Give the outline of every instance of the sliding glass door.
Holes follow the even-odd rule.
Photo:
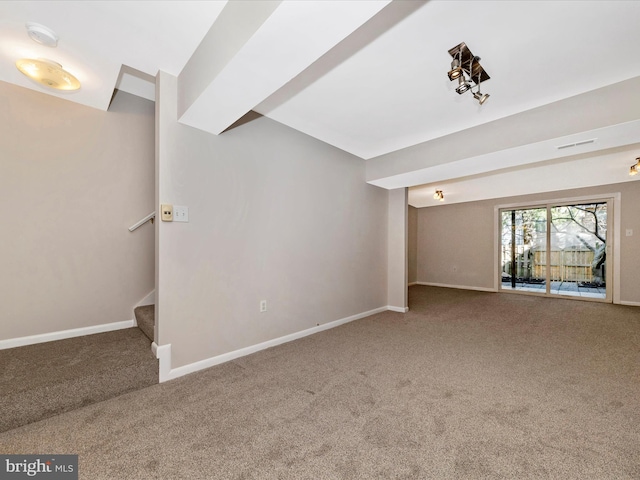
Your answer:
[[[501,289],[557,296],[570,296],[610,301],[610,294],[607,290],[607,261],[608,201],[596,201],[572,204],[551,204],[526,208],[500,210],[501,229],[500,234],[500,247]]]

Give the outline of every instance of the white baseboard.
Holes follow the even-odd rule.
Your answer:
[[[416,282],[417,285],[421,285],[438,287],[449,288],[480,291],[489,292],[497,292],[497,290],[493,288],[481,287],[470,286],[454,285],[438,283],[430,282]]]
[[[401,313],[405,313],[409,311],[409,308],[407,307],[403,307],[387,306],[387,310]]]
[[[73,329],[10,339],[4,340],[0,340],[0,350],[41,343],[65,339],[123,329],[135,327],[135,319],[125,321]]]
[[[160,372],[159,379],[160,383],[170,380],[239,358],[272,347],[295,340],[357,320],[368,316],[386,311],[390,309],[390,307],[385,306],[324,324],[301,331],[247,347],[176,368],[171,368],[171,344],[155,346],[156,356],[159,360],[159,368]]]
[[[159,361],[159,383],[175,378],[181,375],[171,376],[171,344],[168,344],[159,346],[154,342],[152,342],[152,350],[156,357]]]
[[[155,289],[154,289],[139,302],[136,306],[136,307],[150,305],[154,305],[155,303]]]
[[[640,308],[640,302],[624,301],[621,300],[619,303],[620,305],[631,306],[639,306]]]
[[[408,283],[409,288],[411,286],[417,285],[419,283],[417,282],[412,282]]]

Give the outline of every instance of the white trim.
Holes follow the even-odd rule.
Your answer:
[[[616,302],[619,303],[621,305],[629,306],[633,306],[640,307],[640,302],[628,301],[624,301],[620,300],[622,301]]]
[[[153,305],[155,304],[155,289],[148,294],[140,301],[137,303],[136,307],[142,306]]]
[[[126,321],[116,322],[112,323],[66,330],[62,331],[48,333],[22,337],[12,339],[0,340],[0,350],[35,344],[59,340],[94,334],[135,327],[135,320],[128,320]]]
[[[387,306],[387,309],[390,311],[402,313],[405,313],[409,311],[409,308],[407,307],[403,307]]]
[[[179,375],[171,376],[171,344],[162,345],[158,346],[154,341],[152,344],[152,350],[155,354],[159,361],[159,383],[169,380],[173,378],[177,378]]]
[[[611,272],[613,277],[612,296],[612,302],[617,304],[621,302],[620,298],[621,274],[621,256],[620,239],[622,231],[621,222],[621,192],[612,194],[613,206],[613,215],[614,215],[612,224],[613,248],[613,272]]]
[[[409,282],[407,286],[410,287],[418,284],[418,282],[411,282],[410,284]]]
[[[160,383],[170,380],[236,359],[269,348],[292,341],[366,317],[389,310],[389,307],[385,306],[368,311],[297,332],[254,345],[233,351],[176,368],[171,368],[171,344],[156,346],[157,356],[159,360],[159,368],[160,372],[159,379]]]
[[[500,260],[501,250],[501,232],[500,211],[500,207],[494,204],[494,259],[493,263],[494,267],[494,291],[498,292],[500,288],[501,274]]]
[[[544,207],[549,204],[566,204],[584,202],[595,200],[605,200],[616,197],[620,198],[620,192],[599,194],[574,197],[566,197],[558,199],[554,199],[514,203],[510,204],[500,204],[494,206],[499,209],[535,208]]]
[[[470,286],[456,285],[446,284],[431,282],[417,282],[418,285],[432,286],[436,287],[451,288],[458,289],[471,290],[496,293],[498,291],[494,288],[482,287]]]

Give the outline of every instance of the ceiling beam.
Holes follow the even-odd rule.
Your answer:
[[[629,145],[640,142],[640,99],[636,92],[640,89],[640,77],[631,79],[497,120],[368,160],[366,166],[366,179],[368,183],[388,189],[413,186],[472,175],[484,174],[506,168],[525,165],[573,155]],[[594,142],[570,148],[556,148],[564,145],[596,138]]]
[[[478,175],[409,188],[409,205],[417,208],[432,207],[510,197],[521,197],[525,195],[539,195],[544,192],[561,191],[558,198],[567,196],[566,190],[638,181],[635,177],[628,175],[629,167],[640,154],[640,144],[601,151],[581,154],[547,162],[539,162],[526,167],[505,169],[484,175]],[[436,189],[443,190],[445,199],[443,203],[433,198]],[[613,188],[606,193],[618,191]]]
[[[372,0],[353,2],[302,2],[294,0],[283,1],[228,2],[209,32],[178,77],[178,116],[181,123],[218,135],[253,108],[299,74],[387,5],[391,0]]]

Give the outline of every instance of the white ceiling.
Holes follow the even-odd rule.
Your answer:
[[[126,65],[140,72],[154,77],[159,70],[178,75],[227,2],[183,1],[4,1],[0,2],[0,80],[57,96],[72,101],[104,110],[108,108],[122,65]],[[48,90],[24,77],[13,64],[21,57],[50,59],[59,63],[81,81],[82,87],[78,92],[64,93]],[[25,26],[27,22],[39,23],[53,30],[60,38],[57,47],[53,48],[38,44],[29,38]]]
[[[581,156],[626,145],[637,157],[640,129],[628,121],[640,119],[640,94],[629,100],[623,121],[598,102],[599,89],[640,76],[640,58],[634,53],[640,43],[640,1],[455,1],[322,0],[248,1],[0,1],[0,80],[106,110],[115,87],[148,98],[154,98],[153,77],[161,70],[180,77],[186,104],[181,107],[182,122],[218,135],[250,109],[369,161],[366,165],[388,173],[370,182],[388,188],[410,185],[410,203],[416,206],[435,205],[431,196],[436,185],[445,189],[446,203],[487,198],[487,184],[492,196],[509,195],[514,175],[542,175],[541,179],[564,175],[568,162],[594,162]],[[587,92],[591,103],[575,108],[575,129],[559,128],[506,148],[503,141],[475,152],[468,148],[462,158],[415,158],[417,152],[443,140],[463,141],[467,132],[497,126],[490,135],[500,138],[499,124],[526,112],[540,112],[539,124],[545,124],[544,109]],[[468,94],[458,95],[446,76],[451,59],[447,51],[464,40],[492,78],[481,86],[492,97],[481,107]],[[59,62],[82,81],[82,89],[75,93],[52,93],[23,77],[13,65],[19,57],[45,57]],[[600,141],[571,153],[576,158],[540,152],[538,144],[560,145],[566,140],[586,138],[582,135],[597,133]],[[627,181],[626,172],[634,157],[616,153],[624,174],[612,168],[609,176],[595,169],[575,186]],[[25,22],[44,23],[61,37],[56,49],[38,45],[26,36]],[[600,114],[602,121],[589,128],[579,129],[580,117]],[[552,189],[560,188],[553,182],[531,182]],[[474,171],[463,166],[482,165]],[[527,159],[516,165],[511,159]]]
[[[640,2],[512,1],[429,1],[386,31],[373,31],[377,36],[342,63],[333,67],[292,98],[281,101],[288,89],[258,105],[257,111],[366,159],[374,157],[640,75],[640,62],[629,50],[629,45],[640,45]],[[457,95],[446,74],[451,60],[448,50],[463,41],[482,59],[481,63],[491,78],[483,87],[492,97],[481,107],[469,95]]]

